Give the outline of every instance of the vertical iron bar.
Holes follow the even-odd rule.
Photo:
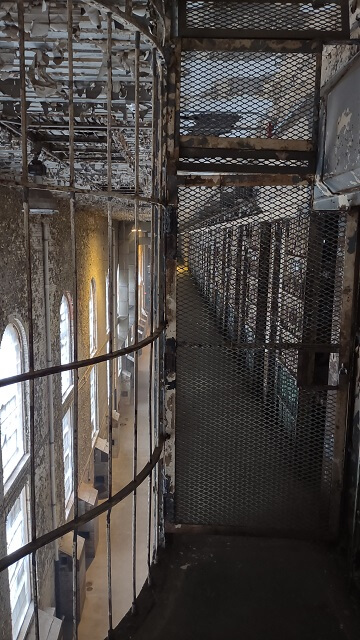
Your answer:
[[[329,529],[334,539],[338,536],[340,520],[339,519],[344,475],[344,453],[348,420],[349,386],[350,372],[352,368],[352,358],[354,350],[354,312],[356,267],[358,259],[358,236],[359,212],[358,208],[352,208],[347,213],[343,275],[341,298],[339,367],[339,386],[336,399],[334,441],[333,450],[331,496]]]
[[[178,204],[178,190],[177,167],[179,155],[179,134],[181,44],[177,42],[171,52],[169,63],[166,70],[166,88],[164,110],[166,127],[164,157],[164,163],[166,170],[166,211],[162,210],[162,216],[160,222],[160,319],[162,323],[166,319],[166,334],[160,342],[159,375],[159,424],[160,434],[163,435],[166,421],[168,439],[165,444],[165,451],[164,460],[174,460],[175,452],[176,377],[176,294],[177,278],[176,241],[176,224]],[[166,474],[168,499],[173,503],[175,487],[174,466],[169,466],[159,463],[161,477]],[[158,508],[158,525],[159,545],[164,545],[165,540],[161,490],[160,485],[160,496]],[[168,346],[172,356],[166,359],[166,371],[164,365],[165,359],[163,355]],[[166,270],[166,283],[163,279]]]
[[[24,8],[24,0],[18,0],[18,21],[19,33],[20,73],[21,119],[22,176],[24,184],[28,184],[27,125],[26,88],[25,43]],[[23,193],[24,236],[26,260],[27,301],[28,338],[29,372],[34,371],[34,346],[33,323],[32,280],[31,255],[31,239],[29,197],[29,188],[24,186]],[[29,436],[30,458],[30,516],[31,520],[30,525],[32,542],[36,541],[36,498],[35,475],[36,468],[35,461],[35,418],[34,395],[34,380],[29,380],[29,387]],[[39,640],[38,592],[37,585],[36,551],[31,554],[32,575],[32,585],[34,606],[35,640]]]
[[[135,218],[134,222],[135,230],[135,307],[134,330],[134,344],[138,343],[139,305],[138,277],[139,261],[138,249],[139,241],[139,203],[138,199],[139,193],[139,62],[140,34],[137,30],[135,34]],[[137,529],[137,491],[135,487],[133,495],[132,546],[132,606],[132,612],[136,613],[136,551]],[[134,352],[134,438],[133,461],[133,477],[136,478],[137,470],[138,440],[138,352]]]
[[[164,201],[164,194],[162,180],[163,168],[164,120],[164,92],[165,88],[164,81],[163,64],[159,64],[159,83],[158,87],[159,113],[159,144],[157,152],[157,176],[158,196],[161,203]],[[155,220],[154,220],[156,239],[155,246],[155,271],[156,275],[155,280],[156,295],[155,314],[156,327],[160,322],[160,221],[163,215],[163,209],[162,204],[155,210]],[[156,400],[154,410],[154,433],[155,447],[159,442],[160,396],[160,348],[161,340],[157,339],[155,347],[155,388]],[[159,543],[158,518],[159,492],[159,465],[157,465],[154,470],[154,540],[153,561],[156,562]]]
[[[319,52],[315,54],[316,63],[315,78],[313,110],[312,135],[313,151],[315,154],[318,147],[319,135],[319,127],[320,109],[321,103],[320,98],[321,80],[322,58],[322,47]],[[314,161],[316,161],[316,157]]]
[[[73,53],[73,0],[67,0],[68,56],[69,88],[68,98],[69,114],[69,185],[72,189],[75,185],[75,174],[74,121],[74,76]],[[74,361],[78,361],[78,307],[77,274],[76,229],[76,219],[75,194],[73,191],[70,195],[70,209],[71,243],[73,274],[73,345]],[[73,479],[74,501],[74,518],[78,518],[78,372],[77,368],[74,372],[73,436],[72,440],[73,452]],[[78,580],[78,566],[77,557],[78,553],[77,534],[76,526],[73,533],[72,569],[73,611],[73,639],[77,640],[78,634],[78,590],[77,586]]]
[[[108,307],[106,310],[109,320],[109,353],[113,352],[113,240],[112,207],[111,190],[112,192],[112,140],[111,136],[112,98],[112,14],[108,12],[107,17],[107,189],[108,193],[107,204],[108,226],[108,270],[109,274],[108,279]],[[111,498],[112,494],[112,445],[113,441],[112,432],[112,401],[113,371],[112,362],[106,365],[109,371],[109,378],[108,417],[108,442],[109,446],[108,467],[108,497]],[[107,550],[108,605],[108,617],[109,633],[112,629],[112,584],[111,561],[111,508],[107,511],[106,528]]]
[[[158,89],[157,68],[156,49],[153,47],[152,56],[152,170],[151,174],[152,182],[152,198],[158,197],[157,180],[157,160],[158,138],[159,133],[158,128]],[[155,227],[155,205],[152,203],[151,212],[151,233],[150,268],[150,334],[153,334],[154,322],[154,249]],[[154,348],[153,341],[150,346],[149,381],[148,402],[149,400],[149,459],[151,458],[153,447],[153,362]],[[151,584],[150,568],[151,570],[151,544],[152,522],[152,501],[153,479],[153,472],[149,473],[148,500],[148,545],[147,552],[148,574],[148,583]]]

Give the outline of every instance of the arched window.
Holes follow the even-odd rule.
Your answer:
[[[64,416],[62,421],[63,435],[63,450],[64,472],[64,491],[66,515],[68,515],[68,507],[73,494],[73,431],[72,416],[73,406],[71,405]]]
[[[30,569],[29,556],[26,556],[10,566],[8,571],[12,626],[12,638],[17,639],[31,602]],[[6,519],[6,529],[7,553],[9,554],[15,551],[20,547],[26,544],[29,540],[28,527],[26,486],[24,487],[14,503]]]
[[[106,332],[108,333],[110,329],[109,307],[109,270],[108,270],[106,275],[105,290],[105,301],[106,307],[105,311],[106,321]]]
[[[90,375],[90,413],[91,419],[92,437],[95,437],[99,429],[99,421],[98,398],[97,368],[95,364],[91,370]]]
[[[120,272],[120,268],[118,264],[117,266],[117,316],[119,317],[121,314],[121,291]]]
[[[96,305],[96,286],[95,279],[93,278],[91,279],[90,288],[89,311],[89,329],[90,351],[90,355],[92,355],[96,352],[97,348],[97,328]]]
[[[60,343],[61,351],[60,356],[62,365],[67,364],[72,361],[72,337],[71,316],[69,299],[63,294],[60,307]],[[72,371],[65,371],[61,373],[61,379],[62,397],[64,400],[72,386],[73,380]]]
[[[4,484],[14,472],[25,453],[25,403],[24,392],[22,382],[0,388],[0,422],[3,478]],[[17,326],[11,322],[5,329],[0,346],[0,379],[20,374],[24,371],[24,363],[21,336]]]

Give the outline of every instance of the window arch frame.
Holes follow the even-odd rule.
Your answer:
[[[110,322],[109,307],[110,285],[109,273],[109,269],[108,269],[106,274],[105,281],[105,322],[106,334],[109,334],[110,330]]]
[[[5,511],[5,541],[8,554],[20,546],[28,542],[30,537],[28,500],[29,488],[26,475],[22,475],[29,461],[29,382],[25,382],[0,387],[0,417],[2,412],[3,405],[2,400],[11,394],[11,388],[20,391],[20,408],[22,443],[22,453],[16,458],[15,463],[8,474],[4,476],[4,453],[1,432],[1,418],[0,421],[0,442],[1,460],[3,472],[3,484]],[[23,633],[24,625],[28,628],[33,597],[31,578],[31,570],[29,557],[25,557],[12,565],[8,573],[8,581],[10,602],[12,633],[14,638],[18,638]],[[7,363],[5,375],[0,375],[3,378],[28,371],[28,349],[27,336],[22,322],[13,316],[9,316],[0,341],[0,362],[2,358],[1,350],[6,333],[9,328],[15,333],[16,344],[18,348],[18,355],[16,355],[16,364],[12,372]],[[24,597],[21,610],[17,606],[20,593]],[[20,535],[21,540],[14,544],[14,539]],[[8,363],[8,355],[5,362]]]
[[[97,350],[97,301],[96,282],[94,277],[92,277],[90,283],[89,311],[89,348],[91,357],[95,355]]]

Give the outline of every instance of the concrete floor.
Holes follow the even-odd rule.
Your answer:
[[[128,616],[114,633],[113,640],[329,640],[358,640],[360,633],[359,609],[349,592],[341,560],[330,547],[303,541],[232,536],[175,535],[163,554],[159,568],[155,570],[153,590],[147,587],[139,597],[139,617]]]
[[[112,510],[111,521],[113,626],[117,625],[132,605],[132,496],[129,496]],[[102,640],[107,636],[108,630],[107,552],[106,547],[106,513],[99,518],[99,540],[96,555],[87,569],[86,578],[87,591],[85,603],[78,630],[79,640]],[[113,463],[113,492],[115,493],[133,479],[133,405],[122,405],[121,417],[120,453]],[[144,466],[149,458],[148,415],[148,388],[150,347],[146,347],[139,358],[138,444],[138,471]],[[148,482],[145,481],[138,489],[137,508],[137,568],[136,577],[138,594],[147,578],[148,489]]]

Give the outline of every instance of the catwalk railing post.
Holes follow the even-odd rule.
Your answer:
[[[165,356],[165,404],[164,408],[165,420],[165,427],[167,436],[164,459],[167,463],[164,469],[165,481],[165,516],[167,520],[174,521],[175,463],[175,412],[176,366],[176,279],[177,257],[177,237],[176,233],[178,200],[177,165],[179,154],[179,119],[180,97],[180,70],[181,48],[178,42],[173,48],[169,48],[169,56],[167,74],[166,134],[166,168],[167,172],[165,226],[165,265],[164,269],[166,274],[165,291],[165,316],[167,328],[166,333]]]
[[[32,279],[31,230],[30,225],[29,192],[28,186],[24,186],[23,193],[24,233],[26,259],[27,303],[28,341],[28,356],[29,372],[34,371],[34,346],[33,323]],[[18,5],[19,39],[20,67],[21,126],[22,168],[22,178],[24,183],[28,183],[27,123],[26,88],[25,34],[24,15],[24,0],[19,0]],[[37,536],[36,515],[36,497],[35,476],[36,472],[35,449],[35,418],[34,395],[34,380],[30,380],[29,385],[29,438],[30,460],[30,526],[32,543],[36,541]],[[31,554],[32,562],[32,585],[34,606],[35,640],[39,640],[38,591],[36,556],[36,550]]]
[[[139,157],[139,105],[140,89],[139,82],[140,68],[139,64],[140,42],[140,34],[137,30],[135,34],[135,196],[139,195],[139,180],[140,176]],[[139,294],[138,281],[139,259],[139,204],[137,196],[135,199],[135,217],[134,221],[135,233],[135,303],[134,332],[134,343],[138,344],[139,314]],[[135,487],[133,495],[132,536],[132,612],[136,613],[136,598],[137,594],[136,575],[136,565],[137,555],[136,551],[137,535],[137,491]],[[135,352],[134,357],[134,434],[133,457],[133,476],[135,479],[137,472],[138,442],[138,352]]]
[[[112,118],[112,15],[109,11],[107,15],[107,134],[107,188],[108,192],[107,205],[108,229],[108,292],[107,300],[108,306],[105,311],[108,316],[109,339],[108,342],[109,347],[107,352],[112,353],[113,349],[113,232],[112,209],[112,200],[111,196],[112,188],[112,134],[111,130]],[[108,410],[108,444],[109,448],[108,463],[108,497],[111,498],[112,494],[113,452],[112,409],[113,366],[108,367],[109,383]],[[108,603],[108,623],[109,635],[112,630],[112,578],[111,555],[111,508],[107,511],[106,526],[107,556]]]
[[[151,172],[152,186],[152,198],[158,197],[157,167],[159,140],[159,134],[158,119],[159,115],[158,106],[158,88],[157,65],[157,55],[155,47],[152,51],[152,168]],[[150,333],[153,333],[154,321],[154,273],[155,261],[154,257],[155,241],[155,204],[151,205],[151,238],[150,261]],[[154,361],[154,348],[152,343],[150,349],[149,380],[148,396],[149,444],[149,456],[151,456],[153,445],[153,401],[154,381],[153,377]],[[148,499],[148,529],[147,552],[148,578],[148,583],[151,584],[151,574],[150,576],[152,558],[151,549],[152,521],[152,502],[153,480],[153,473],[149,476]]]
[[[68,55],[69,89],[68,99],[69,109],[69,184],[70,189],[75,189],[75,154],[74,131],[74,71],[73,48],[73,0],[67,0],[68,35]],[[75,195],[73,191],[70,195],[70,211],[71,241],[73,276],[73,349],[74,361],[78,361],[78,302],[77,279],[76,216]],[[73,433],[72,437],[74,508],[74,518],[78,518],[78,487],[79,483],[78,470],[78,370],[75,370],[74,375]],[[72,570],[73,604],[73,639],[77,640],[78,634],[77,630],[78,624],[78,547],[77,540],[78,530],[75,526],[73,533]]]
[[[335,421],[335,432],[332,466],[332,493],[330,507],[330,525],[329,530],[334,538],[338,535],[341,497],[342,496],[344,469],[344,452],[346,437],[348,417],[349,383],[350,374],[354,352],[354,339],[353,330],[354,306],[356,277],[355,268],[358,263],[358,235],[359,209],[350,209],[347,216],[342,294],[342,299],[340,323],[339,376],[339,387],[337,393]]]
[[[158,139],[156,181],[157,179],[158,198],[160,203],[164,202],[163,177],[163,161],[164,155],[163,151],[164,143],[164,117],[165,89],[163,65],[162,61],[158,60]],[[160,204],[155,208],[154,223],[154,231],[156,238],[154,249],[154,284],[156,295],[154,308],[156,326],[160,321],[160,289],[161,267],[160,243],[161,235],[161,220],[163,219],[164,211],[162,204]],[[160,339],[156,343],[154,351],[154,369],[155,373],[154,386],[154,435],[155,443],[159,443],[160,415],[160,387],[161,383],[160,374],[161,352],[162,347]],[[153,562],[157,562],[157,552],[159,545],[159,506],[162,500],[161,495],[161,486],[159,480],[159,466],[154,471],[154,541]]]

